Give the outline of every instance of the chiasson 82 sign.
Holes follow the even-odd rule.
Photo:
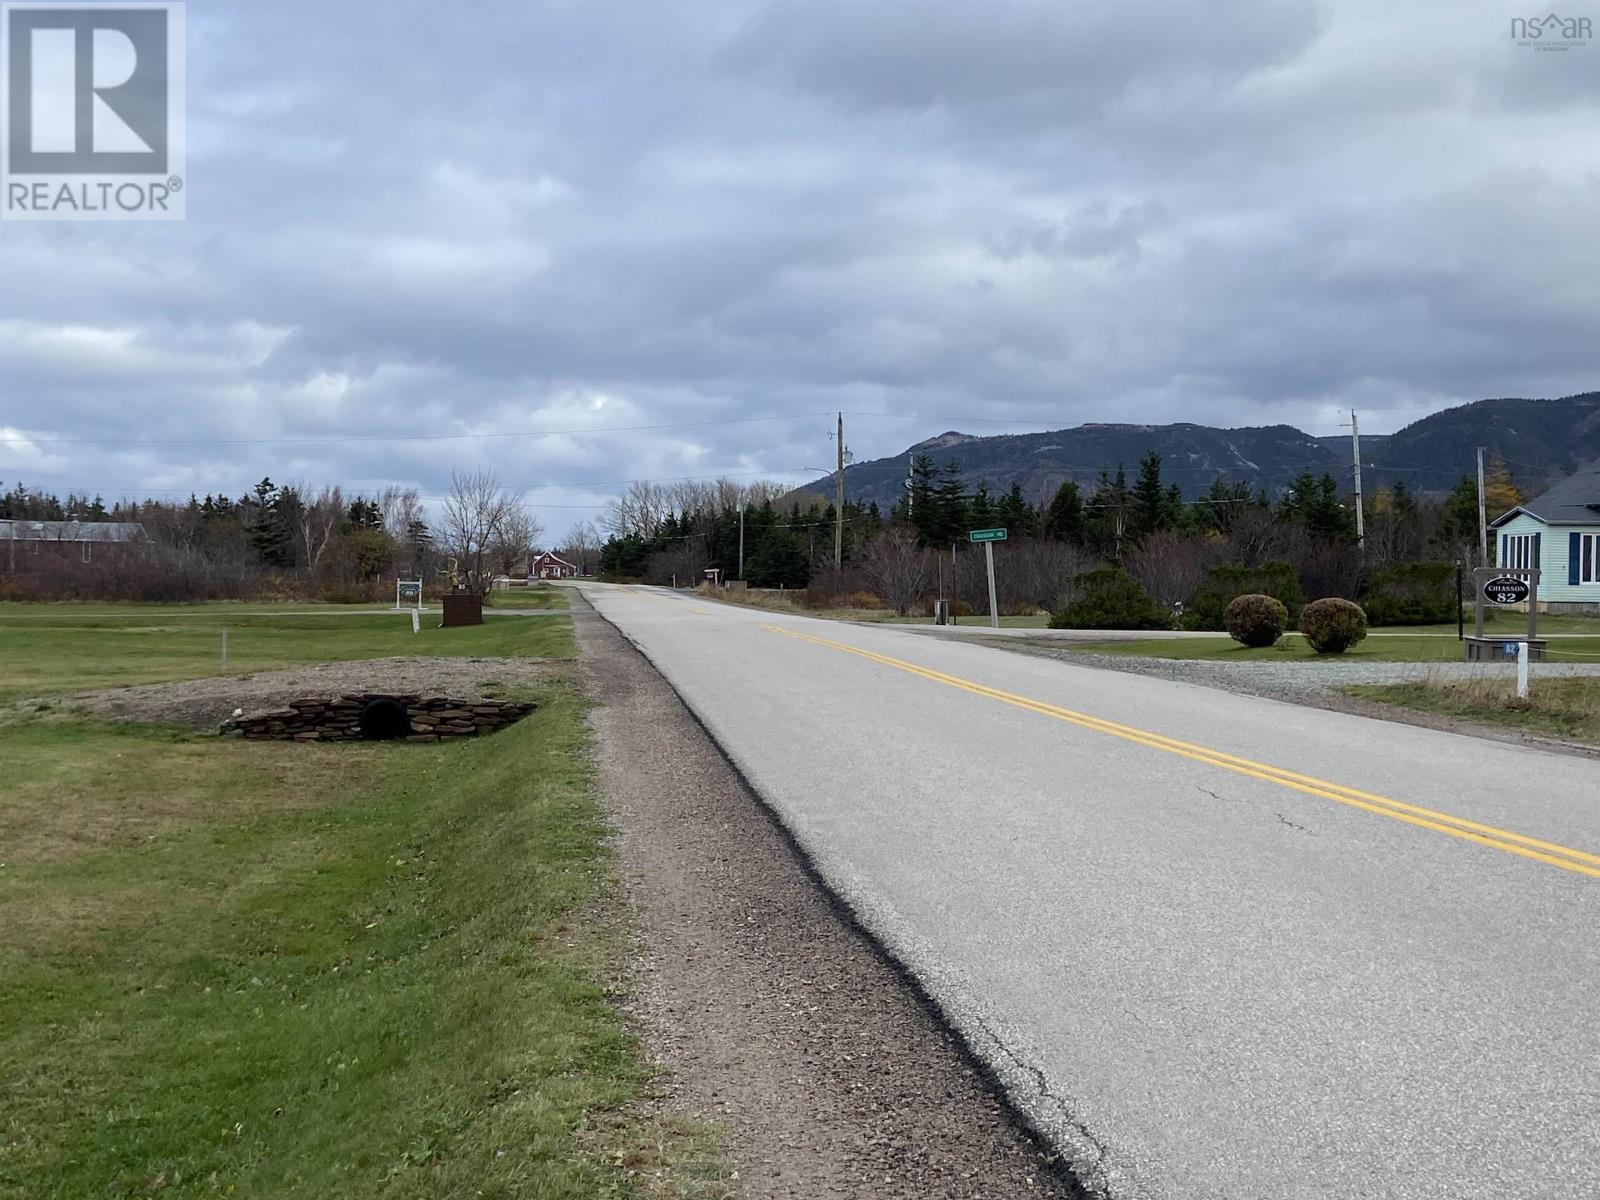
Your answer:
[[[1486,579],[1482,585],[1482,593],[1487,602],[1497,605],[1514,605],[1529,600],[1531,591],[1528,581],[1515,576],[1501,575]]]
[[[186,214],[184,5],[180,3],[69,4],[8,0],[0,9],[0,220],[182,220]]]

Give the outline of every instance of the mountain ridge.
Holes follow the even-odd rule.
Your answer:
[[[1072,428],[987,436],[949,430],[914,443],[898,454],[845,467],[846,498],[887,508],[902,496],[911,456],[926,454],[941,466],[954,459],[969,490],[984,481],[997,494],[1017,483],[1030,503],[1047,502],[1064,481],[1092,488],[1102,471],[1113,474],[1120,463],[1132,478],[1144,453],[1161,453],[1164,479],[1178,484],[1186,498],[1198,498],[1217,480],[1245,482],[1276,497],[1303,471],[1331,475],[1348,489],[1353,475],[1351,445],[1348,435],[1314,436],[1291,425],[1216,427],[1184,422],[1166,424],[1090,422]],[[1362,436],[1363,487],[1368,491],[1401,482],[1420,494],[1442,494],[1474,469],[1478,445],[1502,456],[1522,489],[1532,495],[1600,455],[1600,391],[1549,399],[1506,397],[1473,401],[1433,413],[1392,434]],[[831,474],[804,489],[832,496],[835,477]]]

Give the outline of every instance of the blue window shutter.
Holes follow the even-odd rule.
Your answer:
[[[1542,532],[1537,532],[1533,535],[1532,548],[1532,554],[1531,567],[1534,569],[1539,569],[1541,565],[1541,556]]]
[[[1580,581],[1581,534],[1572,531],[1569,536],[1568,585],[1577,586]]]

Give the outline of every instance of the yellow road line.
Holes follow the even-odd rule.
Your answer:
[[[642,590],[635,587],[628,587],[628,593],[659,603],[678,606],[680,611],[693,615],[704,617],[714,615],[696,607],[691,603],[685,603],[684,598],[662,596],[653,592]]]
[[[848,644],[763,623],[764,630],[856,655],[880,664],[1023,709],[1132,742],[1461,839],[1600,879],[1600,856],[1583,851],[1349,787],[1011,693]]]

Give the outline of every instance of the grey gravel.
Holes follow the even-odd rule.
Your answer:
[[[1049,1160],[1014,1124],[1006,1108],[896,973],[835,908],[776,826],[655,669],[581,599],[572,608],[589,689],[601,703],[590,714],[599,749],[601,791],[615,827],[619,869],[641,938],[635,1015],[653,1054],[665,1069],[661,1088],[671,1109],[719,1125],[734,1174],[727,1186],[741,1200],[832,1197],[884,1200],[1044,1200],[1068,1195]]]

